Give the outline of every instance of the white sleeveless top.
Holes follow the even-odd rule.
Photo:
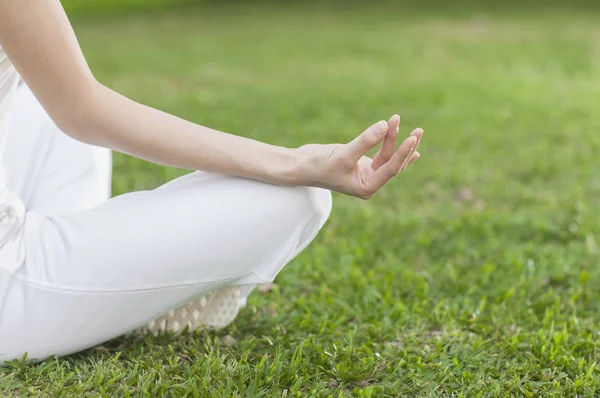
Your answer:
[[[10,193],[6,186],[6,173],[3,161],[3,154],[6,138],[6,117],[20,78],[14,67],[0,46],[0,247],[9,236],[9,235],[18,225],[23,215],[24,211],[22,203],[15,195]]]

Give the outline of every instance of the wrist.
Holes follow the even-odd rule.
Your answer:
[[[281,171],[279,174],[279,183],[283,185],[298,186],[311,185],[311,182],[308,157],[298,148],[282,148],[281,154]]]
[[[314,153],[314,144],[308,144],[294,149],[290,149],[293,158],[292,185],[310,186],[317,187],[323,187],[324,177],[321,172],[324,168],[322,163]]]

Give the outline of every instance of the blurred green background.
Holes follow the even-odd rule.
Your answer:
[[[290,147],[310,142],[346,142],[374,121],[401,113],[403,134],[420,125],[426,132],[419,161],[371,201],[365,202],[335,194],[333,216],[313,245],[283,270],[273,291],[252,294],[249,305],[229,329],[177,338],[121,339],[82,354],[33,367],[21,365],[3,373],[0,382],[8,395],[101,394],[108,396],[531,396],[598,396],[600,386],[598,370],[600,199],[600,11],[593,2],[260,2],[68,0],[64,2],[89,63],[100,81],[136,100],[214,128]],[[114,194],[155,187],[185,172],[119,155],[115,156]]]

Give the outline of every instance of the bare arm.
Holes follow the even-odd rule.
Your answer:
[[[299,150],[274,146],[249,139],[216,131],[137,103],[117,93],[97,82],[89,68],[81,51],[75,35],[59,0],[0,0],[0,43],[17,69],[51,117],[64,132],[81,141],[110,148],[158,163],[195,170],[203,170],[244,177],[280,184],[321,186],[361,197],[370,197],[379,187],[369,181],[373,179],[382,185],[419,155],[414,152],[423,131],[413,133],[417,139],[408,138],[398,151],[394,152],[395,143],[396,119],[374,125],[348,145],[308,146]],[[380,152],[381,166],[373,169],[373,176],[369,176],[368,181],[356,181],[351,170],[345,170],[345,177],[334,174],[354,165],[367,150],[391,135],[394,141]],[[377,169],[382,169],[377,178]]]

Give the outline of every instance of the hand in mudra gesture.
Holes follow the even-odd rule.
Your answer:
[[[399,115],[395,115],[390,118],[389,122],[381,121],[373,125],[349,143],[345,144],[331,144],[327,145],[311,144],[300,147],[299,151],[303,152],[312,170],[311,174],[314,180],[311,184],[363,199],[370,199],[376,192],[397,175],[421,156],[417,150],[423,133],[422,129],[418,128],[396,148],[396,144],[400,120]],[[365,156],[367,152],[383,141],[382,146],[373,159]]]

